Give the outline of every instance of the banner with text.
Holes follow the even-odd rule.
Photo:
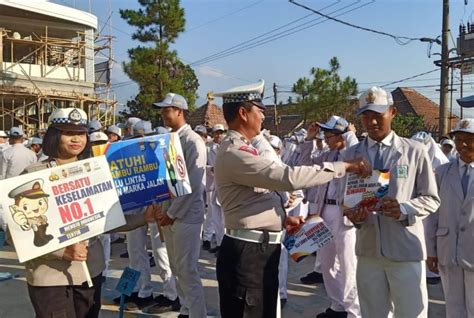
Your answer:
[[[24,262],[111,230],[125,224],[125,220],[114,183],[105,156],[100,156],[39,171],[0,181],[0,200],[3,210],[20,262]]]
[[[299,262],[307,256],[310,255],[329,243],[334,238],[330,230],[319,216],[310,216],[297,232],[291,235],[286,233],[283,243],[290,256],[295,262]]]
[[[93,147],[93,155],[105,154],[115,183],[123,210],[127,211],[170,199],[191,193],[191,188],[178,133],[169,133],[122,141]]]
[[[385,170],[381,171],[377,170],[373,170],[372,175],[366,178],[362,178],[355,174],[347,174],[343,207],[344,215],[350,214],[361,207],[366,207],[371,212],[376,211],[379,207],[379,200],[388,193],[390,174],[389,170]]]

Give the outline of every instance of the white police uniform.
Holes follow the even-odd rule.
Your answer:
[[[38,161],[35,153],[31,150],[27,148],[21,143],[16,143],[1,153],[0,164],[0,180],[6,179],[20,175],[26,167]],[[17,127],[13,127],[10,131],[10,137],[20,137],[24,135],[23,130]]]

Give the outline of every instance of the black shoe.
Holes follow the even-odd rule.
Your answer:
[[[140,310],[148,306],[155,304],[153,297],[154,296],[150,296],[148,297],[143,298],[137,297],[137,298],[126,303],[125,308],[127,310],[131,311]]]
[[[441,281],[440,277],[428,277],[426,278],[427,284],[434,285],[439,284]]]
[[[181,314],[180,315],[179,313],[178,318],[189,318],[189,315]]]
[[[129,258],[129,256],[128,251],[127,251],[123,253],[121,255],[120,253],[120,258]]]
[[[316,318],[347,318],[347,312],[343,311],[335,311],[330,308],[329,308],[323,313],[321,313],[316,316]]]
[[[111,244],[116,244],[123,243],[125,242],[125,238],[119,237],[119,238],[111,242]]]
[[[309,285],[319,283],[324,283],[322,274],[314,271],[305,276],[305,277],[300,278],[300,280],[303,284],[307,284]]]
[[[217,246],[208,250],[210,253],[217,253],[219,251],[220,247],[221,246]]]
[[[124,295],[124,303],[126,303],[131,300],[138,298],[138,292],[134,292],[130,295],[132,296]],[[116,304],[120,304],[120,300],[121,298],[120,296],[115,298],[114,297],[113,302]]]
[[[154,257],[150,257],[149,260],[150,267],[155,267],[156,265],[156,263]]]
[[[285,306],[287,302],[287,299],[286,298],[282,298],[281,300],[280,298],[280,304],[282,310]]]
[[[203,241],[202,248],[205,250],[210,250],[211,246],[211,242],[209,241]]]
[[[156,304],[143,310],[143,312],[150,314],[156,314],[168,312],[173,311],[179,311],[181,307],[178,296],[174,301],[169,299],[163,295],[156,296],[154,300]]]

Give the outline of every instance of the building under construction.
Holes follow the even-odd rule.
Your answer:
[[[8,130],[13,126],[20,126],[29,134],[35,133],[37,129],[46,127],[49,115],[55,108],[78,107],[86,111],[90,119],[99,119],[105,126],[116,122],[114,116],[116,103],[113,97],[109,96],[111,60],[111,36],[100,36],[97,31],[97,17],[89,13],[43,0],[39,1],[0,0],[0,129]]]

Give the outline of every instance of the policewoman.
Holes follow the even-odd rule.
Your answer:
[[[281,200],[272,191],[291,191],[328,182],[334,178],[344,177],[346,169],[359,172],[365,171],[361,161],[326,163],[320,166],[294,167],[282,166],[269,159],[259,157],[257,150],[250,145],[250,140],[260,132],[263,120],[265,107],[262,102],[264,81],[255,84],[236,88],[216,95],[223,97],[223,111],[229,130],[218,151],[215,166],[215,181],[218,198],[221,203],[224,213],[226,231],[217,260],[217,277],[219,285],[220,307],[222,317],[276,317],[278,285],[278,269],[280,254],[281,231],[284,223],[289,227],[301,224],[302,220],[296,217],[286,217]]]
[[[99,240],[95,236],[88,243],[80,242],[66,247],[46,255],[36,258],[25,263],[29,296],[35,310],[37,318],[56,317],[81,318],[98,317],[101,305],[101,274],[105,267],[103,248]],[[45,135],[43,143],[43,151],[49,158],[26,168],[25,173],[37,171],[73,162],[82,159],[89,145],[87,121],[87,115],[83,110],[75,108],[63,108],[54,110],[49,119],[49,127]],[[134,219],[127,217],[127,225],[117,229],[121,231],[140,226],[145,224],[144,216],[140,216]],[[88,287],[85,274],[81,262],[86,261],[94,287]]]

